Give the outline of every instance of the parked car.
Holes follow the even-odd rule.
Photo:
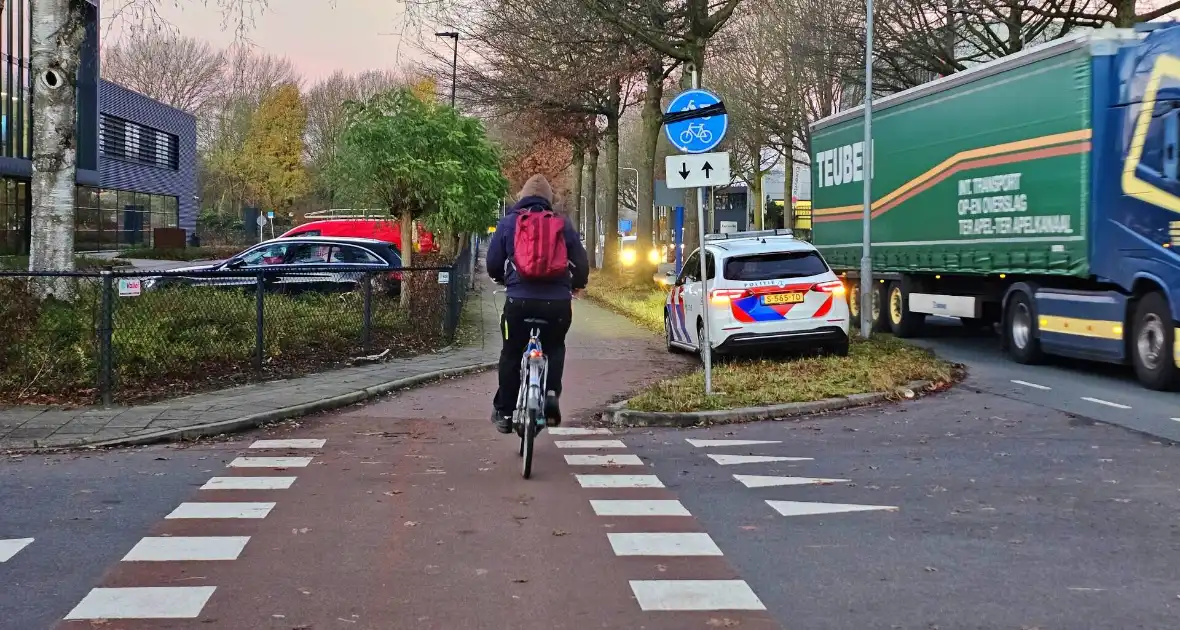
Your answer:
[[[401,268],[401,259],[398,250],[391,244],[380,240],[340,237],[289,237],[269,240],[254,246],[220,263],[187,267],[171,270],[167,274],[146,278],[142,284],[144,291],[170,286],[254,287],[258,278],[252,274],[235,275],[221,272],[263,272],[267,290],[286,293],[313,292],[345,292],[354,290],[367,273],[366,268],[376,271]],[[400,288],[400,273],[387,271],[377,275],[386,289],[396,294]]]
[[[395,220],[381,219],[331,219],[311,222],[292,228],[278,238],[286,238],[298,236],[348,237],[374,239],[394,244],[399,252],[404,251],[399,223]],[[420,224],[416,224],[418,242],[414,251],[437,252],[439,249],[432,234]]]
[[[843,283],[830,268],[821,254],[811,244],[792,238],[790,230],[765,230],[749,232],[708,235],[704,247],[705,271],[702,275],[701,249],[691,252],[666,299],[664,318],[667,349],[701,352],[705,317],[709,322],[709,342],[714,352],[724,353],[745,348],[773,348],[824,349],[843,357],[849,350],[849,311]],[[702,313],[706,277],[708,281],[708,313]]]

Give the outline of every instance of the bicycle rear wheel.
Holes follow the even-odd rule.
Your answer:
[[[521,439],[522,473],[523,478],[527,479],[531,477],[531,472],[534,448],[534,443],[537,431],[537,419],[535,410],[528,410],[525,415],[525,423],[523,429],[523,434]]]

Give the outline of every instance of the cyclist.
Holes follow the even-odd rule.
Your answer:
[[[492,420],[500,433],[510,433],[520,382],[521,359],[529,339],[531,326],[524,321],[530,318],[544,319],[549,325],[541,327],[540,342],[548,360],[547,374],[546,419],[550,426],[560,426],[561,418],[558,401],[562,391],[562,378],[565,356],[565,339],[572,321],[571,299],[587,285],[589,273],[588,255],[571,220],[567,217],[553,215],[553,190],[544,176],[536,173],[527,181],[518,195],[518,202],[498,223],[487,251],[486,267],[491,278],[507,287],[507,297],[500,323],[504,339],[498,367],[499,382],[493,405]],[[560,230],[560,242],[541,251],[517,237],[536,234],[534,226],[547,221],[554,231]],[[560,272],[544,275],[533,271],[541,267],[557,268]],[[518,223],[527,219],[531,226],[518,235]]]

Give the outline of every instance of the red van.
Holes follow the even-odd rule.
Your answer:
[[[370,219],[330,219],[310,222],[296,227],[281,235],[280,238],[300,236],[352,237],[373,239],[392,243],[397,247],[399,252],[403,250],[401,242],[400,225],[396,220]],[[417,245],[414,251],[438,252],[438,248],[433,239],[433,235],[419,223],[417,227]]]

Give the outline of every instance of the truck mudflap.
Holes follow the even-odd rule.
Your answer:
[[[1123,362],[1127,358],[1124,323],[1127,305],[1127,297],[1117,292],[1077,291],[1041,288],[1037,290],[1034,296],[1036,304],[1039,336],[1044,351],[1053,354],[1113,362]]]

